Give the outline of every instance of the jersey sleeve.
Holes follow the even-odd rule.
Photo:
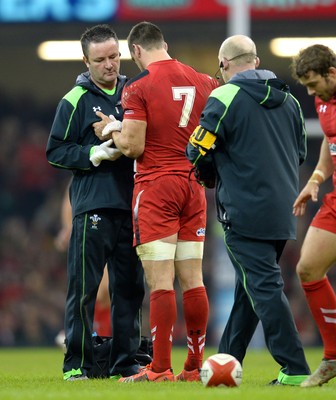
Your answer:
[[[124,87],[122,95],[122,106],[124,110],[124,119],[147,121],[147,115],[146,106],[143,95],[142,85],[137,81]]]

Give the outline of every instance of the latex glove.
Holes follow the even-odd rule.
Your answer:
[[[113,115],[109,115],[109,119],[111,120],[104,128],[102,132],[102,136],[106,136],[110,134],[113,131],[121,131],[122,127],[122,122],[118,120],[117,121]]]
[[[109,140],[104,142],[98,146],[93,146],[90,151],[90,160],[95,167],[99,166],[101,162],[101,161],[106,160],[113,161],[120,157],[121,153],[117,148],[115,148],[109,147],[112,145],[113,141],[112,139]]]

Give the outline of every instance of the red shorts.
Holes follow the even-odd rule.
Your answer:
[[[188,180],[187,177],[175,175],[165,175],[154,179],[156,180],[136,183],[133,196],[133,215],[134,245],[142,244],[167,237],[177,233],[180,240],[194,241],[203,242],[205,237],[206,217],[206,204],[205,189],[194,180]]]
[[[323,197],[323,203],[322,205],[313,219],[310,225],[317,228],[331,232],[336,234],[336,189],[332,192],[327,194]]]

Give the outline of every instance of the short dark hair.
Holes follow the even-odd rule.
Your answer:
[[[112,27],[107,24],[100,24],[87,29],[85,31],[82,35],[80,40],[82,48],[83,53],[85,57],[88,57],[88,50],[90,43],[101,43],[111,39],[114,39],[118,44],[118,38],[116,33]]]
[[[324,77],[328,75],[330,67],[336,67],[336,55],[329,47],[319,44],[315,44],[304,49],[300,51],[298,55],[293,58],[291,66],[292,76],[297,80],[301,78],[306,76],[311,71],[312,71]]]
[[[163,47],[164,43],[164,38],[162,33],[159,27],[155,24],[148,22],[144,21],[135,25],[131,30],[127,38],[129,50],[133,53],[133,44],[139,45],[147,50],[155,49],[159,49]]]

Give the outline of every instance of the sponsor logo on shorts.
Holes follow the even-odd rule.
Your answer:
[[[205,236],[205,228],[200,228],[196,231],[196,235],[199,236]]]
[[[330,152],[332,156],[335,156],[336,154],[336,144],[334,143],[330,143],[329,146]]]

